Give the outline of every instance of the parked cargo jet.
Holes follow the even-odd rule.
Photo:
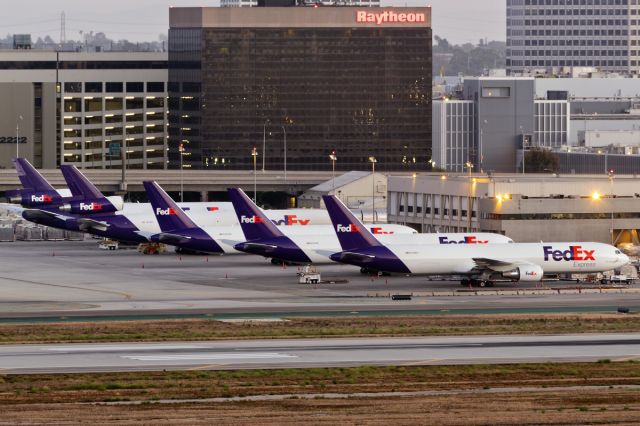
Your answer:
[[[122,241],[147,242],[147,235],[155,234],[160,232],[154,213],[149,203],[124,203],[120,197],[105,197],[75,166],[67,165],[60,166],[70,190],[56,191],[46,180],[25,158],[14,159],[14,163],[23,188],[7,192],[9,200],[14,203],[20,203],[26,208],[22,213],[24,218],[35,223],[73,231],[81,231]],[[181,207],[194,222],[203,227],[238,225],[231,202],[197,202],[195,203],[180,203]],[[271,220],[279,225],[291,227],[301,227],[317,224],[330,224],[326,210],[296,209],[294,210],[268,210],[267,214]]]
[[[477,245],[473,244],[441,245],[437,246],[421,244],[393,243],[383,242],[370,233],[346,207],[342,202],[333,196],[322,196],[333,223],[334,229],[339,240],[342,250],[330,256],[335,261],[383,272],[393,272],[407,274],[446,275],[462,275],[466,277],[461,284],[477,283],[482,286],[489,284],[498,279],[508,279],[516,281],[541,281],[545,275],[567,273],[589,273],[613,270],[629,263],[629,258],[614,246],[593,242],[525,243]]]
[[[199,226],[185,214],[185,213],[157,183],[152,181],[145,181],[143,184],[162,232],[149,236],[152,241],[164,243],[186,249],[210,253],[231,254],[244,254],[243,250],[239,251],[233,246],[246,240],[242,227],[238,225],[205,227]],[[260,214],[260,218],[251,220],[266,221],[284,235],[299,235],[312,236],[317,234],[334,235],[331,225],[314,225],[297,227],[285,226],[277,226],[265,216],[262,210],[252,203]],[[416,233],[413,229],[400,225],[373,225],[373,232],[388,233]],[[330,262],[327,256],[325,261]]]
[[[330,228],[321,233],[309,233],[305,228],[304,233],[285,234],[282,230],[276,227],[266,218],[264,214],[247,196],[241,189],[232,188],[228,191],[239,221],[247,241],[234,245],[237,250],[262,256],[300,264],[312,264],[331,263],[330,255],[340,250],[340,244],[334,232]],[[360,227],[368,233],[376,235],[382,241],[390,243],[439,244],[448,245],[449,241],[472,242],[501,243],[512,242],[509,238],[496,234],[483,233],[473,234],[422,234],[401,232],[400,225],[387,224],[379,225],[363,225],[358,222]],[[344,232],[355,232],[355,228],[346,227]]]

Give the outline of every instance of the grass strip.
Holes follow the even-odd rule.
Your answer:
[[[190,371],[61,374],[9,375],[0,376],[0,406],[17,404],[128,401],[154,401],[168,399],[192,399],[273,394],[343,393],[470,389],[486,389],[498,387],[554,386],[599,385],[607,386],[640,384],[640,361],[606,362],[595,363],[484,365],[359,367],[347,368],[319,368],[264,370],[208,371],[202,370]]]
[[[249,321],[245,322],[227,322],[205,319],[157,320],[71,323],[0,324],[0,344],[23,343],[96,342],[169,341],[184,340],[188,341],[229,339],[284,338],[396,336],[490,335],[495,334],[550,334],[636,332],[640,331],[640,316],[619,314],[591,314],[521,314],[438,316],[376,317],[290,318],[286,321],[274,322]]]

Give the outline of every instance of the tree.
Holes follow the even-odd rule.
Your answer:
[[[559,168],[559,156],[548,149],[534,147],[527,151],[526,150],[525,159],[525,173],[547,173],[551,172],[556,173]],[[522,162],[520,165],[520,170],[522,170]]]

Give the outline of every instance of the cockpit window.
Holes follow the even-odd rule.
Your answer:
[[[621,254],[621,253],[618,249],[617,251],[616,249],[615,254]]]

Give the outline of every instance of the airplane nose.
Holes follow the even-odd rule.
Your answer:
[[[619,259],[618,259],[621,264],[621,265],[625,265],[629,263],[630,261],[629,257],[626,254],[622,253],[619,255]]]

